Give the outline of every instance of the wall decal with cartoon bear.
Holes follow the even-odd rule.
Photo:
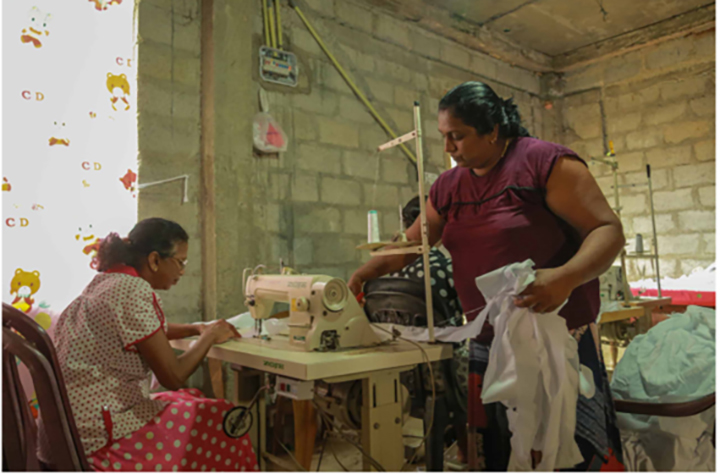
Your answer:
[[[43,35],[48,36],[49,32],[47,28],[51,18],[51,14],[44,14],[41,10],[36,7],[33,7],[28,16],[30,25],[23,29],[20,38],[22,43],[33,44],[35,48],[41,48]]]
[[[114,5],[120,5],[122,2],[122,0],[88,0],[89,2],[94,4],[95,9],[98,11],[103,11],[107,10],[108,7]]]
[[[40,288],[40,275],[39,271],[27,272],[18,267],[15,272],[10,285],[10,294],[15,297],[10,305],[26,313],[31,311],[35,301],[33,297]]]
[[[117,111],[116,104],[119,100],[125,103],[125,110],[130,110],[130,105],[126,97],[130,95],[130,86],[125,74],[115,75],[109,72],[107,75],[106,85],[108,90],[112,95],[111,102],[113,110]]]

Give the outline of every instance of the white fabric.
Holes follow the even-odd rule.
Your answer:
[[[591,372],[580,384],[581,373],[590,372],[586,367],[581,371],[576,341],[569,333],[564,319],[557,312],[541,314],[514,305],[513,298],[520,293],[534,280],[533,260],[509,265],[477,278],[475,282],[485,298],[486,306],[472,323],[459,327],[435,328],[436,340],[447,342],[458,342],[478,336],[486,319],[494,326],[495,335],[490,349],[489,362],[484,378],[482,397],[484,403],[501,402],[508,408],[509,429],[513,434],[511,441],[512,451],[508,471],[532,471],[531,450],[542,451],[542,461],[536,467],[536,471],[551,471],[555,469],[570,468],[584,460],[575,441],[576,406],[579,389],[586,396],[593,396],[595,389]],[[377,324],[398,331],[403,337],[415,341],[428,341],[428,328],[420,328]]]
[[[661,279],[661,288],[664,290],[686,290],[695,291],[714,292],[716,288],[715,283],[715,275],[716,263],[713,263],[705,268],[698,267],[692,270],[689,275],[683,275],[676,279],[667,277]],[[653,289],[657,288],[657,283],[652,279],[645,279],[639,281],[630,283],[631,289]]]
[[[690,305],[685,314],[676,314],[652,328],[647,334],[636,336],[615,368],[611,388],[616,399],[662,403],[684,402],[703,397],[715,391],[715,310]],[[618,425],[622,431],[628,466],[647,470],[670,471],[715,471],[715,456],[711,441],[715,417],[714,407],[694,417],[674,418],[623,414],[618,412]]]
[[[576,341],[569,333],[564,319],[557,312],[541,314],[514,305],[513,297],[521,292],[534,279],[533,262],[529,261],[505,267],[502,272],[494,272],[477,278],[476,283],[488,303],[488,317],[495,330],[495,337],[491,346],[488,365],[483,381],[483,403],[502,402],[507,408],[512,450],[508,471],[532,471],[531,450],[542,452],[542,459],[535,469],[539,471],[551,471],[555,469],[570,468],[584,460],[574,439],[580,367]]]

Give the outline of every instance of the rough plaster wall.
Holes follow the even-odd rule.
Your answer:
[[[675,277],[688,273],[697,266],[706,266],[715,260],[715,34],[713,30],[647,47],[564,74],[564,99],[559,101],[563,119],[562,142],[586,158],[603,154],[603,123],[600,103],[602,98],[607,136],[614,144],[619,164],[620,184],[645,183],[645,165],[650,164],[653,171],[653,184],[661,275]],[[650,246],[652,233],[648,193],[644,187],[621,188],[620,199],[624,229],[629,242],[638,233],[643,235],[646,249]],[[603,191],[613,203],[612,176],[609,166],[595,164],[590,166]],[[632,261],[628,269],[632,280],[641,276],[644,266],[646,278],[652,275],[650,263]]]
[[[261,82],[257,76],[257,56],[250,63],[256,90],[261,87],[268,91],[272,113],[289,136],[289,149],[278,158],[254,158],[268,172],[260,184],[266,187],[267,202],[256,205],[255,226],[268,230],[268,239],[255,262],[276,265],[279,258],[302,272],[322,273],[347,278],[370,254],[355,249],[367,236],[367,211],[374,208],[379,212],[382,238],[387,238],[398,229],[398,204],[404,204],[417,193],[415,168],[398,148],[378,156],[374,149],[389,139],[336,71],[295,13],[282,3],[284,47],[297,55],[300,66],[300,82],[296,89]],[[536,75],[475,52],[414,27],[346,0],[309,0],[301,3],[301,8],[330,50],[390,126],[400,135],[413,128],[412,104],[415,99],[421,102],[426,146],[427,172],[439,174],[444,168],[444,155],[435,117],[438,101],[447,90],[466,80],[485,80],[503,97],[514,96],[531,132],[541,136],[543,110],[539,99],[540,81]],[[259,47],[262,40],[262,17],[258,11],[254,19],[253,49]]]
[[[416,192],[415,169],[399,150],[384,153],[379,160],[374,147],[388,139],[331,65],[294,12],[283,1],[282,12],[285,48],[297,54],[301,69],[299,87],[288,88],[259,81],[256,52],[262,41],[262,16],[255,2],[215,0],[215,162],[217,233],[218,317],[228,317],[243,311],[242,270],[262,263],[276,269],[280,259],[303,272],[317,272],[347,278],[369,255],[354,248],[366,238],[366,211],[375,207],[380,213],[383,237],[387,237],[398,228],[398,205],[407,202]],[[514,96],[530,132],[541,137],[558,127],[542,127],[547,114],[538,97],[542,90],[537,75],[498,61],[348,1],[316,0],[300,5],[329,48],[388,123],[400,134],[412,129],[412,102],[421,100],[426,138],[427,172],[438,174],[444,166],[443,148],[434,118],[439,100],[448,89],[466,80],[485,80],[503,97]],[[180,183],[143,190],[139,198],[140,217],[160,216],[179,221],[190,233],[190,263],[178,286],[163,296],[169,319],[176,322],[198,320],[201,316],[200,162],[200,1],[140,0],[139,5],[139,116],[140,180],[144,182],[184,174],[190,174],[190,202],[180,206]],[[259,111],[257,92],[262,85],[269,93],[271,112],[290,138],[288,151],[277,157],[253,156],[251,118]]]
[[[139,219],[158,216],[176,221],[184,227],[190,236],[189,261],[185,275],[170,292],[160,292],[169,320],[176,322],[188,322],[200,319],[201,276],[199,202],[200,142],[200,23],[199,0],[141,0],[138,7],[138,122],[139,174],[140,183],[154,181],[189,173],[189,203],[182,204],[182,181],[144,189],[139,192]]]

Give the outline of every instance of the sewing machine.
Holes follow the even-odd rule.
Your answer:
[[[323,275],[275,275],[253,274],[246,278],[245,291],[245,303],[256,322],[257,334],[261,334],[262,321],[269,318],[275,301],[289,303],[290,307],[288,323],[289,333],[289,341],[293,346],[302,347],[306,351],[330,351],[355,347],[380,345],[381,339],[373,330],[364,312],[343,280]]]

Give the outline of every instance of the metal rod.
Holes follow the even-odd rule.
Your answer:
[[[422,253],[424,273],[425,294],[427,317],[427,321],[429,333],[429,343],[435,343],[434,324],[434,317],[432,295],[432,289],[429,258],[429,232],[427,220],[425,196],[424,170],[421,115],[419,102],[415,100],[414,107],[414,114],[416,137],[416,147],[418,182],[421,225],[422,245]]]
[[[187,203],[189,201],[188,196],[188,183],[189,175],[182,175],[179,176],[163,180],[153,182],[138,184],[138,189],[143,189],[152,186],[159,185],[179,180],[184,180],[183,195],[183,203]]]
[[[383,151],[401,144],[411,140],[417,137],[417,132],[418,131],[414,130],[410,132],[397,138],[387,142],[377,147],[377,151]]]
[[[656,223],[655,219],[652,184],[651,177],[651,168],[649,164],[646,167],[650,203],[651,217],[653,232],[653,239],[655,262],[658,293],[658,298],[662,298],[659,263],[659,252],[657,240]]]
[[[393,138],[397,138],[397,134],[389,127],[363,93],[359,90],[355,84],[325,45],[324,43],[297,5],[291,0],[290,5],[297,13],[301,20],[320,47],[330,60],[351,89],[355,94],[367,108],[371,114],[382,128]],[[417,161],[415,156],[403,143],[400,146],[404,154],[414,163]]]
[[[625,305],[629,305],[630,295],[630,289],[627,274],[626,250],[623,248],[620,254],[621,260],[621,266],[623,289],[623,297]],[[609,162],[613,173],[615,209],[619,218],[621,219],[621,209],[619,201],[618,174],[618,170],[617,157],[611,163],[607,160],[594,159],[597,161]]]

